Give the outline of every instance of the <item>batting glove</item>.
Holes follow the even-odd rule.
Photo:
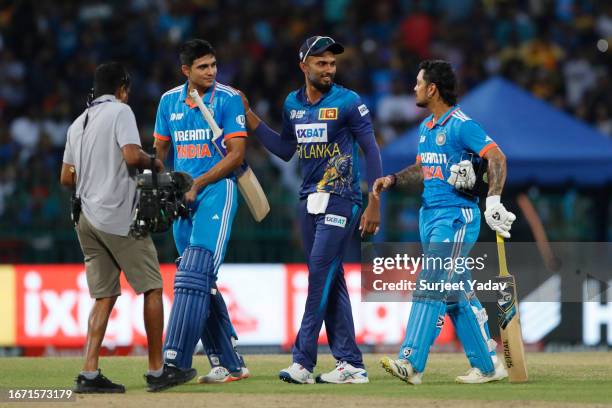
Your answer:
[[[510,231],[512,224],[516,219],[516,216],[510,212],[501,204],[499,195],[487,197],[486,202],[485,218],[486,222],[490,228],[498,233],[505,238],[510,238]]]
[[[447,180],[447,182],[459,190],[469,190],[473,188],[475,184],[476,180],[476,175],[473,168],[472,164],[470,160],[462,160],[457,164],[453,164],[450,168],[451,174]]]

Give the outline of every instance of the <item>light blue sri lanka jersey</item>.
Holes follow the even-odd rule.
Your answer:
[[[424,182],[424,190],[422,196],[422,203],[424,208],[439,207],[477,207],[478,198],[462,194],[446,181],[450,175],[450,167],[465,159],[469,159],[471,153],[481,157],[490,149],[498,145],[484,132],[481,126],[462,112],[459,106],[454,106],[437,121],[433,124],[433,114],[426,118],[419,127],[419,139],[417,161],[422,167]]]
[[[162,140],[171,141],[174,147],[174,170],[186,172],[195,178],[205,173],[223,158],[215,148],[212,140],[213,134],[198,107],[188,97],[188,82],[170,90],[162,95],[158,108],[155,125],[154,137]],[[212,110],[213,116],[219,127],[223,129],[223,141],[236,137],[247,137],[244,108],[239,93],[234,89],[216,81],[205,93],[202,98],[203,103]]]
[[[304,198],[309,194],[317,192],[326,192],[338,195],[360,204],[362,200],[360,186],[359,149],[358,140],[374,137],[369,110],[361,100],[358,94],[337,84],[333,84],[331,89],[320,98],[314,105],[307,100],[304,87],[290,93],[285,100],[283,112],[283,128],[280,138],[297,144],[297,154],[299,159],[301,176],[303,180],[300,191],[300,198]]]

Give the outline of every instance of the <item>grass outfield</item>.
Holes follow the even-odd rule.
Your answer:
[[[454,377],[467,369],[467,360],[460,354],[431,354],[423,385],[410,386],[388,375],[378,364],[379,355],[365,355],[371,382],[366,385],[291,385],[278,380],[278,370],[290,364],[290,355],[257,355],[245,356],[253,377],[243,381],[219,385],[201,385],[194,382],[157,394],[145,393],[142,375],[146,368],[146,359],[142,357],[109,357],[101,359],[101,368],[109,378],[126,385],[127,395],[79,397],[78,401],[91,406],[151,406],[155,405],[176,406],[209,405],[260,406],[328,406],[335,405],[352,406],[395,405],[399,397],[405,406],[409,399],[418,399],[418,406],[445,407],[468,406],[473,407],[490,406],[493,399],[496,406],[541,406],[549,407],[591,404],[612,404],[612,353],[537,353],[527,355],[530,379],[527,384],[510,384],[506,381],[481,385],[464,385],[454,383]],[[60,357],[56,358],[0,358],[0,388],[69,388],[81,365],[81,359]],[[333,368],[332,357],[321,354],[316,373]],[[195,357],[195,365],[200,374],[208,372],[208,364],[204,357]],[[453,400],[452,406],[439,400]]]

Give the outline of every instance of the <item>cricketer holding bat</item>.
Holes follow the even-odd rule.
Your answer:
[[[239,92],[216,81],[217,68],[215,51],[208,41],[193,39],[183,45],[180,54],[181,69],[188,81],[162,94],[158,108],[154,134],[158,157],[164,160],[173,145],[175,170],[186,172],[194,178],[193,188],[184,196],[193,211],[190,217],[177,219],[173,225],[173,233],[177,250],[180,256],[174,283],[174,300],[166,334],[164,349],[164,361],[183,370],[191,370],[193,353],[200,338],[213,368],[209,374],[198,378],[199,383],[216,383],[233,381],[248,377],[249,373],[235,347],[237,337],[221,294],[216,288],[217,273],[225,254],[238,201],[234,172],[244,160],[246,137],[244,110]],[[189,94],[191,89],[196,89],[224,132],[223,137],[228,154],[223,158],[213,146],[213,133]]]
[[[507,238],[515,216],[501,204],[500,197],[506,176],[505,156],[497,145],[478,124],[467,116],[456,103],[456,77],[448,61],[425,61],[420,64],[415,89],[417,105],[428,109],[432,113],[420,124],[417,162],[396,174],[377,179],[374,188],[375,195],[393,186],[424,185],[419,224],[421,242],[427,256],[454,257],[466,257],[477,240],[480,228],[480,212],[478,206],[478,198],[463,192],[474,186],[476,177],[470,161],[461,159],[471,153],[488,160],[488,196],[486,202],[485,220],[492,229]],[[474,293],[462,291],[452,294],[436,291],[416,290],[413,294],[413,301],[405,337],[397,359],[383,358],[380,362],[389,373],[411,384],[420,384],[431,346],[442,328],[445,314],[449,314],[472,368],[465,375],[455,378],[459,383],[483,383],[508,377],[502,362],[495,355],[495,341],[490,338],[486,312]],[[442,280],[470,280],[470,271],[460,274],[442,269],[430,268],[420,271],[419,281],[438,282]]]
[[[356,93],[333,82],[336,71],[335,54],[343,53],[344,47],[329,37],[316,36],[307,39],[299,51],[299,65],[305,77],[305,86],[289,94],[285,101],[283,111],[283,127],[280,135],[272,130],[251,111],[245,98],[248,126],[268,150],[288,162],[297,150],[303,180],[300,191],[300,221],[303,245],[309,269],[308,291],[305,309],[298,334],[293,347],[293,364],[280,372],[279,377],[284,381],[301,384],[315,383],[312,373],[317,361],[317,340],[324,321],[331,350],[337,362],[336,368],[330,372],[317,376],[316,381],[324,383],[368,383],[368,377],[356,341],[350,301],[345,280],[342,262],[346,245],[359,222],[362,202],[360,184],[358,146],[364,151],[370,188],[376,178],[382,174],[379,149],[376,143],[368,109]],[[362,233],[376,233],[380,220],[379,202],[370,194],[368,205],[361,219]]]

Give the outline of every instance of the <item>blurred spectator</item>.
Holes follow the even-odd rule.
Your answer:
[[[403,80],[399,79],[393,80],[390,93],[380,98],[376,107],[378,130],[381,135],[385,143],[390,142],[409,127],[409,125],[416,123],[419,118],[424,114],[423,109],[418,108],[415,104],[415,98],[412,92],[408,92]]]
[[[385,142],[397,137],[420,118],[410,86],[421,58],[445,58],[457,69],[461,94],[469,91],[490,76],[500,75],[611,136],[612,132],[612,97],[609,68],[612,37],[612,2],[589,0],[378,0],[295,0],[287,2],[246,2],[235,0],[149,0],[62,2],[42,1],[0,1],[0,228],[19,223],[26,230],[43,224],[69,228],[68,219],[57,214],[66,198],[54,187],[67,126],[83,110],[96,64],[112,58],[126,62],[133,73],[133,90],[130,99],[145,145],[149,144],[160,94],[185,78],[177,68],[176,45],[190,36],[208,39],[216,47],[223,77],[218,78],[244,91],[249,96],[252,106],[271,126],[279,128],[284,95],[301,85],[301,74],[296,70],[298,45],[309,35],[330,34],[347,46],[337,63],[345,67],[337,77],[338,82],[359,92],[373,114],[378,133]],[[278,187],[279,192],[295,189],[295,164],[274,163],[254,140],[249,147],[249,159],[261,174],[262,185]],[[555,222],[567,222],[561,216]]]

